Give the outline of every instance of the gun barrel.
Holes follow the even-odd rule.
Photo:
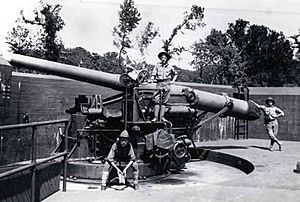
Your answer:
[[[121,91],[125,89],[124,85],[120,83],[120,75],[103,72],[74,66],[45,60],[17,54],[11,54],[6,58],[11,65],[25,68],[42,72],[59,76],[76,80],[107,87],[117,90]]]
[[[64,64],[31,57],[17,54],[12,54],[5,57],[10,64],[14,66],[19,66],[21,67],[38,71],[63,77],[98,85],[111,88],[115,90],[124,91],[126,87],[124,83],[120,82],[122,80],[120,75],[97,71]],[[197,90],[188,90],[191,94],[186,96],[187,100],[191,105],[195,109],[216,113],[225,107],[228,102],[232,102],[233,105],[231,110],[225,114],[227,115],[242,118],[242,119],[253,120],[260,118],[260,111],[253,103],[233,98],[228,97],[223,95],[219,95],[203,91]],[[177,85],[172,85],[171,94],[182,94],[186,87]],[[147,87],[151,87],[151,85]]]
[[[194,90],[181,86],[173,86],[172,91],[177,93],[185,91],[187,102],[189,102],[193,108],[205,111],[216,113],[223,109],[230,101],[232,103],[232,107],[226,114],[226,115],[243,119],[250,120],[255,120],[260,118],[261,113],[257,106],[250,102],[242,100],[229,97],[225,95],[220,95],[199,90]]]

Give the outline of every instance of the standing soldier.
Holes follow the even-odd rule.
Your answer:
[[[121,132],[121,133],[118,141],[112,145],[111,149],[107,157],[107,160],[104,165],[102,175],[102,181],[101,190],[105,190],[106,186],[106,182],[108,178],[109,173],[113,166],[117,171],[117,173],[126,176],[127,169],[131,166],[133,170],[134,182],[134,189],[137,190],[139,189],[138,184],[138,173],[139,175],[138,165],[136,161],[135,162],[136,158],[132,145],[128,142],[129,136],[128,132],[125,130]],[[117,163],[121,164],[126,162],[126,166],[122,172],[119,167],[115,164]]]
[[[157,122],[159,119],[159,113],[162,120],[163,121],[167,121],[164,117],[165,110],[166,106],[166,104],[170,98],[171,84],[174,83],[177,77],[177,73],[173,67],[169,65],[169,61],[171,57],[167,52],[160,52],[157,57],[161,60],[154,68],[151,75],[152,79],[157,81],[157,86],[161,88],[162,90],[162,96],[161,98],[159,93],[154,99],[155,104],[154,107],[154,118],[151,122]],[[160,110],[160,108],[160,99],[162,99],[162,105]]]
[[[265,101],[266,102],[266,106],[262,105],[258,105],[258,104],[252,101],[259,109],[263,111],[264,115],[264,122],[269,136],[271,141],[269,150],[272,151],[273,151],[273,146],[275,142],[277,143],[279,147],[279,151],[281,151],[282,143],[278,140],[277,136],[278,132],[278,122],[277,118],[280,117],[284,115],[284,113],[282,110],[275,106],[275,101],[272,97],[268,97]]]

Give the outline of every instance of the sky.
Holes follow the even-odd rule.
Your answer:
[[[210,32],[212,28],[224,31],[228,27],[228,23],[233,22],[239,18],[250,21],[251,24],[255,24],[264,25],[274,30],[283,32],[287,36],[298,34],[300,27],[300,1],[296,0],[162,0],[134,0],[135,4],[142,16],[142,20],[136,30],[130,36],[134,40],[136,35],[140,33],[148,21],[152,21],[159,29],[160,37],[156,37],[154,41],[149,46],[146,60],[151,63],[157,63],[157,53],[161,50],[162,40],[169,37],[174,27],[182,21],[184,12],[189,10],[192,5],[196,4],[205,8],[204,17],[203,22],[207,25],[194,32],[187,32],[183,35],[178,35],[174,40],[174,44],[189,46],[201,38],[205,38]],[[118,24],[118,12],[120,4],[124,0],[44,0],[44,2],[51,4],[57,3],[62,5],[61,15],[66,24],[63,30],[59,34],[63,41],[65,46],[70,48],[79,47],[83,47],[89,51],[101,54],[110,51],[114,51],[118,50],[113,46],[112,28]],[[32,11],[39,6],[38,0],[8,0],[0,6],[0,53],[8,50],[8,46],[5,42],[5,37],[15,24],[15,20],[19,17],[20,10],[24,10],[25,16],[32,17]],[[193,58],[188,54],[182,54],[180,58],[174,58],[171,62],[185,69],[191,69],[189,62]],[[140,59],[137,49],[132,49],[129,53],[129,57],[138,61]]]

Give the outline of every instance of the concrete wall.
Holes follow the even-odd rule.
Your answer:
[[[4,99],[0,96],[0,111],[1,109],[0,125],[15,124],[22,123],[22,114],[28,111],[30,118],[30,122],[51,120],[69,117],[64,111],[74,105],[74,98],[81,94],[91,95],[96,94],[101,94],[104,98],[117,92],[110,89],[93,85],[53,76],[13,73],[10,81],[11,91],[9,99]],[[259,103],[263,104],[266,97],[270,95],[276,99],[276,105],[285,111],[286,116],[280,119],[280,123],[279,138],[283,140],[300,140],[298,133],[299,121],[298,117],[299,113],[299,104],[300,88],[250,88],[250,98]],[[0,144],[0,165],[17,161],[29,159],[30,155],[30,130],[24,130],[26,131],[0,132],[1,141]],[[208,123],[201,128],[195,137],[195,141],[207,141],[232,138],[234,130],[234,118],[217,118]],[[57,143],[57,136],[58,126],[43,127],[38,130],[38,157],[43,157],[48,155],[55,147]],[[233,89],[229,86],[223,86],[187,83],[178,83],[181,85],[186,85],[198,89],[220,94],[225,92],[232,97]],[[268,138],[265,132],[262,119],[250,123],[249,128],[249,138]]]
[[[30,122],[53,120],[65,118],[69,118],[69,115],[65,113],[65,110],[74,106],[74,98],[81,94],[93,95],[94,94],[102,94],[104,97],[115,92],[116,91],[106,89],[102,87],[66,79],[61,79],[57,77],[42,75],[37,75],[17,73],[13,73],[11,80],[11,93],[9,99],[0,98],[2,105],[0,105],[2,111],[0,121],[0,125],[6,125],[22,123],[22,114],[28,111]],[[31,139],[31,129],[25,129],[27,130],[0,131],[0,165],[30,159]],[[63,127],[63,125],[58,125],[38,127],[37,132],[37,151],[38,157],[44,157],[50,154],[57,145],[57,137],[58,127]]]
[[[30,122],[52,120],[70,117],[64,111],[74,105],[74,98],[81,94],[89,95],[100,94],[104,97],[114,95],[117,91],[102,87],[53,76],[17,73],[13,72],[10,83],[11,87],[11,91],[10,98],[5,100],[6,105],[2,107],[2,112],[0,121],[0,125],[5,125],[22,123],[22,114],[26,112],[29,114]],[[4,164],[29,159],[30,155],[30,147],[31,129],[16,131],[0,132],[2,138],[0,148],[1,149],[0,164]],[[226,139],[232,137],[232,125],[235,119],[229,118],[217,118],[209,123],[199,130],[196,137],[196,141],[204,141],[222,139]],[[58,127],[62,127],[62,125],[54,125],[56,126],[42,127],[37,130],[38,142],[38,157],[45,157],[54,149],[57,143],[57,135]],[[191,84],[195,88],[217,93],[227,92],[230,96],[232,92],[232,88],[228,86],[216,86]]]

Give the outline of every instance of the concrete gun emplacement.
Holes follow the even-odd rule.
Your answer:
[[[260,118],[260,110],[253,103],[229,97],[195,89],[175,83],[171,85],[171,96],[167,104],[166,115],[167,122],[162,121],[161,119],[154,123],[150,121],[153,116],[153,94],[160,93],[162,89],[152,82],[148,82],[150,74],[143,70],[138,72],[125,74],[121,75],[92,70],[31,57],[15,54],[11,54],[6,58],[11,65],[33,70],[88,83],[107,87],[121,92],[108,98],[102,98],[101,95],[96,95],[89,98],[82,95],[76,98],[75,107],[68,111],[72,114],[80,114],[87,117],[82,129],[89,127],[89,133],[97,133],[92,128],[102,131],[96,135],[108,137],[112,139],[116,138],[121,130],[126,129],[131,133],[139,132],[138,137],[134,137],[136,143],[135,148],[143,140],[139,139],[158,130],[163,129],[174,135],[175,140],[173,149],[171,153],[176,158],[171,161],[176,161],[175,166],[181,169],[188,160],[188,148],[191,144],[195,145],[193,141],[193,136],[201,126],[211,119],[219,116],[224,117],[229,116],[247,120],[255,120]],[[87,156],[93,155],[96,159],[104,157],[108,153],[107,146],[108,142],[100,142],[94,149],[93,154],[89,153],[92,151],[86,151]],[[209,112],[214,113],[211,117],[204,119],[204,115]],[[112,108],[114,108],[114,112],[110,113]],[[117,105],[118,113],[116,113],[116,107]],[[138,157],[143,155],[136,154]],[[162,156],[156,155],[158,158]]]

